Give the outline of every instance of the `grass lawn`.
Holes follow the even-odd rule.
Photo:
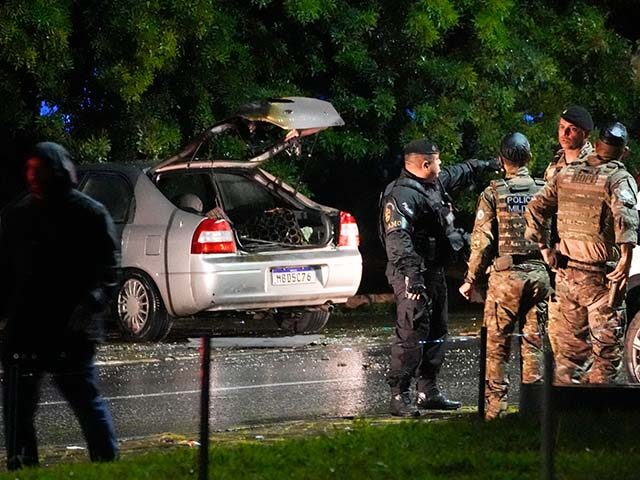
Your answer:
[[[540,479],[539,428],[536,422],[515,415],[490,423],[481,422],[470,413],[443,420],[416,420],[397,422],[362,420],[338,423],[326,433],[265,443],[260,441],[224,443],[213,443],[210,452],[210,479],[217,479],[426,479]],[[640,412],[607,414],[579,413],[560,416],[557,436],[556,469],[558,479],[601,479],[622,480],[640,479],[640,443],[638,439]],[[55,465],[47,468],[0,474],[0,479],[40,480],[55,479],[162,479],[177,480],[197,478],[197,449],[177,448],[127,456],[118,462],[110,464],[73,463]]]

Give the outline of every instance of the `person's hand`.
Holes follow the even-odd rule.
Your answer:
[[[500,163],[499,159],[495,158],[486,161],[486,169],[497,172],[501,171],[502,167],[501,163]]]
[[[631,265],[633,247],[629,244],[621,244],[621,257],[613,271],[608,274],[607,277],[611,282],[618,282],[620,290],[626,285]]]
[[[492,158],[494,159],[487,160],[471,159],[466,162],[474,168],[481,172],[486,170],[498,172],[500,171],[502,167],[500,161],[496,158]]]
[[[472,293],[474,289],[473,284],[472,284],[468,282],[464,282],[459,288],[459,292],[466,300],[470,301]]]
[[[465,282],[460,286],[459,291],[462,296],[466,298],[469,302],[483,304],[485,300],[484,295],[484,290],[480,289],[473,284],[469,282]]]
[[[418,274],[417,275],[405,276],[405,297],[413,301],[418,301],[424,294],[426,297],[426,286],[423,279],[422,275]]]
[[[547,263],[552,270],[556,270],[558,265],[558,257],[556,249],[552,248],[545,247],[540,250],[544,261]]]

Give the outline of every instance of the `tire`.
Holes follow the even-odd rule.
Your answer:
[[[299,334],[317,333],[323,329],[327,323],[330,317],[330,312],[319,310],[303,310],[285,314],[278,314],[275,318],[280,328],[290,333]]]
[[[626,332],[625,339],[625,351],[624,358],[630,382],[635,383],[640,383],[640,311],[634,317],[629,326]]]
[[[171,329],[172,321],[165,308],[159,293],[155,285],[146,275],[133,271],[125,273],[116,297],[116,319],[119,327],[126,340],[140,342],[150,342],[159,341],[165,338]]]

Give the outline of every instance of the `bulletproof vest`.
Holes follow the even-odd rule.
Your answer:
[[[492,180],[491,187],[495,193],[498,228],[498,256],[509,255],[536,256],[538,248],[530,241],[525,239],[524,235],[525,229],[524,211],[532,196],[543,187],[544,183],[542,179],[535,179],[527,175],[514,177],[507,180]]]
[[[577,240],[586,242],[605,243],[612,238],[613,233],[610,218],[610,212],[606,203],[606,187],[609,177],[619,169],[624,167],[622,163],[616,161],[612,161],[602,165],[590,166],[582,162],[571,164],[558,174],[557,188],[558,194],[558,232],[561,239]]]
[[[465,241],[462,235],[453,226],[454,216],[447,196],[443,189],[427,189],[419,182],[411,178],[401,177],[388,185],[380,198],[380,207],[391,200],[395,205],[399,201],[394,195],[394,187],[406,187],[413,190],[414,194],[419,196],[421,202],[426,208],[416,213],[414,221],[410,225],[403,219],[401,228],[409,231],[417,253],[423,257],[426,265],[447,263],[451,257],[452,252],[456,252],[465,246]],[[382,222],[379,222],[379,235],[384,246],[385,240],[384,229],[380,226]]]

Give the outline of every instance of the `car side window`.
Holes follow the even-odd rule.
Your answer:
[[[109,212],[112,218],[115,223],[126,223],[132,198],[132,190],[126,179],[119,175],[114,173],[86,173],[86,179],[81,187],[81,191],[104,205]]]
[[[215,193],[212,182],[211,177],[209,173],[190,173],[166,173],[161,175],[157,181],[157,187],[173,204],[182,209],[194,213],[203,213],[215,208]]]

